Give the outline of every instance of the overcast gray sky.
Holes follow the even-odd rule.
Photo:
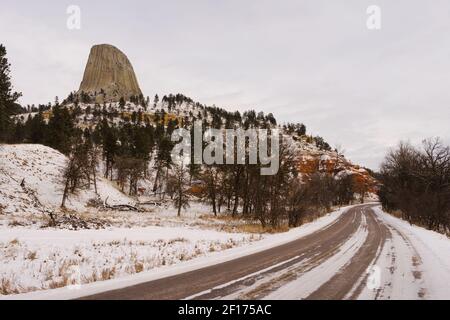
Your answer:
[[[132,62],[144,95],[183,93],[202,103],[215,104],[230,110],[254,109],[273,113],[280,122],[304,122],[310,133],[322,135],[331,145],[341,144],[352,161],[377,169],[388,148],[403,140],[419,143],[423,138],[438,136],[450,142],[450,1],[400,0],[375,1],[355,0],[313,0],[265,1],[259,0],[161,1],[50,1],[2,0],[0,15],[0,42],[5,44],[12,67],[14,86],[23,93],[22,104],[53,102],[55,96],[66,97],[70,91],[78,89],[91,45],[109,42],[125,52]],[[368,30],[366,9],[370,4],[381,7],[382,30]],[[78,5],[81,10],[81,30],[69,30],[66,26],[68,5]]]

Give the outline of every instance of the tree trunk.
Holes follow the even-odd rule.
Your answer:
[[[61,208],[65,208],[65,203],[68,196],[69,188],[69,180],[67,177],[65,184],[61,206]]]
[[[234,217],[236,217],[238,208],[239,198],[238,193],[236,192],[234,201],[234,205],[232,215]]]
[[[98,194],[97,186],[96,177],[96,170],[94,165],[92,172],[93,170],[93,181],[95,193]]]
[[[215,195],[213,195],[211,201],[212,199],[212,203],[214,216],[217,216],[216,202],[216,198]]]
[[[155,179],[153,189],[154,194],[157,190],[158,186],[158,182],[160,174],[160,166],[158,165]]]

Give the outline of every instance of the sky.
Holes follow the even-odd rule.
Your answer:
[[[151,97],[157,94],[182,93],[202,103],[219,106],[231,111],[252,109],[273,113],[279,122],[303,122],[311,134],[323,136],[332,146],[342,146],[348,159],[377,171],[387,151],[403,140],[419,145],[423,139],[437,136],[450,143],[450,0],[434,0],[432,4],[424,0],[348,0],[344,1],[322,0],[233,0],[103,1],[1,0],[0,23],[0,40],[7,48],[15,89],[23,93],[21,104],[46,103],[79,88],[91,46],[106,43],[116,46],[128,56],[134,68],[143,93]],[[367,29],[367,9],[371,4],[380,7],[381,29],[373,30]],[[80,29],[69,29],[67,9],[71,4],[80,7]]]

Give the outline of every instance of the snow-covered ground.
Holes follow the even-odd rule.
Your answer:
[[[219,251],[246,244],[259,239],[258,235],[219,232],[210,230],[202,230],[179,227],[156,227],[151,227],[127,229],[121,228],[115,228],[99,230],[81,230],[77,231],[59,230],[37,230],[25,228],[1,229],[0,234],[0,294],[22,293],[37,290],[56,288],[73,284],[82,284],[96,281],[107,280],[154,269],[163,266],[168,266],[213,252]]]
[[[0,229],[0,276],[9,287],[17,288],[18,293],[39,289],[66,286],[58,289],[42,290],[24,294],[3,296],[10,299],[69,299],[132,285],[222,262],[277,246],[314,232],[331,224],[344,212],[345,207],[311,222],[287,232],[276,234],[254,235],[203,230],[186,227],[151,227],[143,228],[70,231],[66,230],[34,230],[26,228]]]
[[[13,289],[13,293],[32,291],[24,294],[14,294],[2,297],[10,299],[64,299],[75,298],[121,288],[193,270],[234,259],[286,243],[307,235],[333,224],[347,208],[342,208],[315,221],[283,233],[268,235],[254,235],[222,232],[187,226],[174,227],[110,228],[102,230],[84,230],[78,231],[19,228],[0,229],[0,266],[2,285]],[[358,299],[450,299],[450,241],[446,236],[409,224],[382,211],[379,207],[374,207],[376,218],[389,229],[390,235],[380,250],[370,269],[377,268],[379,277],[373,286],[365,286],[359,295]],[[358,230],[331,256],[312,267],[308,260],[302,260],[279,272],[268,273],[276,282],[287,272],[301,270],[300,275],[263,297],[270,299],[300,299],[306,297],[328,281],[345,266],[363,246],[368,234],[364,215]],[[234,292],[225,298],[245,298],[252,288],[261,284],[257,281],[243,291]],[[266,277],[260,281],[271,282]]]
[[[380,269],[380,286],[373,289],[366,287],[359,297],[361,299],[417,299],[421,298],[428,299],[450,299],[450,239],[445,235],[416,226],[383,212],[380,207],[374,208],[377,217],[389,227],[392,238],[388,240],[374,266]]]
[[[55,211],[61,204],[63,189],[63,172],[67,159],[63,154],[51,148],[42,145],[30,144],[21,145],[0,145],[0,202],[4,216],[8,216],[11,223],[11,217],[15,217],[16,224],[30,224],[30,221],[38,224],[48,218],[42,214],[46,211]],[[99,177],[97,185],[99,197],[103,200],[108,199],[108,204],[130,204],[134,201],[115,188],[108,180]],[[79,212],[86,211],[88,201],[97,197],[94,191],[91,187],[68,197],[66,208]]]

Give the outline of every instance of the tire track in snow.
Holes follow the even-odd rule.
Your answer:
[[[423,281],[423,273],[421,269],[422,263],[422,259],[417,250],[413,245],[409,238],[405,236],[402,232],[392,226],[388,226],[392,231],[398,234],[406,245],[410,252],[411,258],[411,271],[415,281],[420,288],[417,292],[417,298],[425,298],[426,294],[426,290]]]
[[[371,207],[367,206],[360,209],[367,219],[368,234],[364,243],[346,265],[343,267],[327,282],[306,298],[313,300],[340,300],[345,298],[353,291],[351,298],[358,295],[360,291],[364,286],[367,279],[367,269],[375,259],[386,241],[387,233],[387,228],[376,219]]]
[[[426,287],[423,280],[422,263],[422,259],[418,252],[408,237],[399,230],[382,219],[382,218],[377,212],[377,220],[387,228],[390,235],[380,255],[372,265],[380,267],[380,287],[371,289],[366,287],[358,296],[353,298],[364,299],[425,299],[427,294]]]
[[[306,263],[313,258],[317,258],[319,253],[329,251],[334,245],[345,243],[361,226],[362,216],[360,210],[368,205],[352,207],[346,210],[331,224],[307,235],[287,243],[248,255],[213,265],[162,278],[88,296],[82,299],[182,299],[187,297],[195,299],[207,299],[222,298],[253,285],[253,277],[266,272],[266,277],[277,270],[282,271],[302,261]],[[336,266],[331,264],[329,271],[332,276],[336,273]],[[314,270],[320,267],[323,263],[305,274],[311,274]],[[311,290],[316,289],[316,281],[310,281],[314,285]],[[354,250],[355,245],[348,250]],[[323,277],[318,280],[324,281]]]
[[[363,245],[368,235],[366,216],[361,214],[360,217],[358,230],[348,238],[346,242],[342,244],[326,259],[316,264],[311,265],[307,265],[305,269],[299,274],[295,280],[285,284],[266,296],[265,299],[302,299],[306,298],[331,279],[341,268],[345,266],[360,249]]]
[[[336,222],[330,227],[326,228],[327,232],[322,233],[327,236],[320,237],[320,241],[316,241],[311,245],[306,245],[301,252],[295,259],[291,259],[261,271],[221,285],[187,298],[188,299],[260,299],[276,289],[285,283],[296,279],[298,275],[315,267],[335,254],[357,231],[361,224],[361,215],[356,213],[356,209],[350,213],[344,215],[351,215],[350,219],[347,218]],[[346,220],[350,221],[343,223]]]

